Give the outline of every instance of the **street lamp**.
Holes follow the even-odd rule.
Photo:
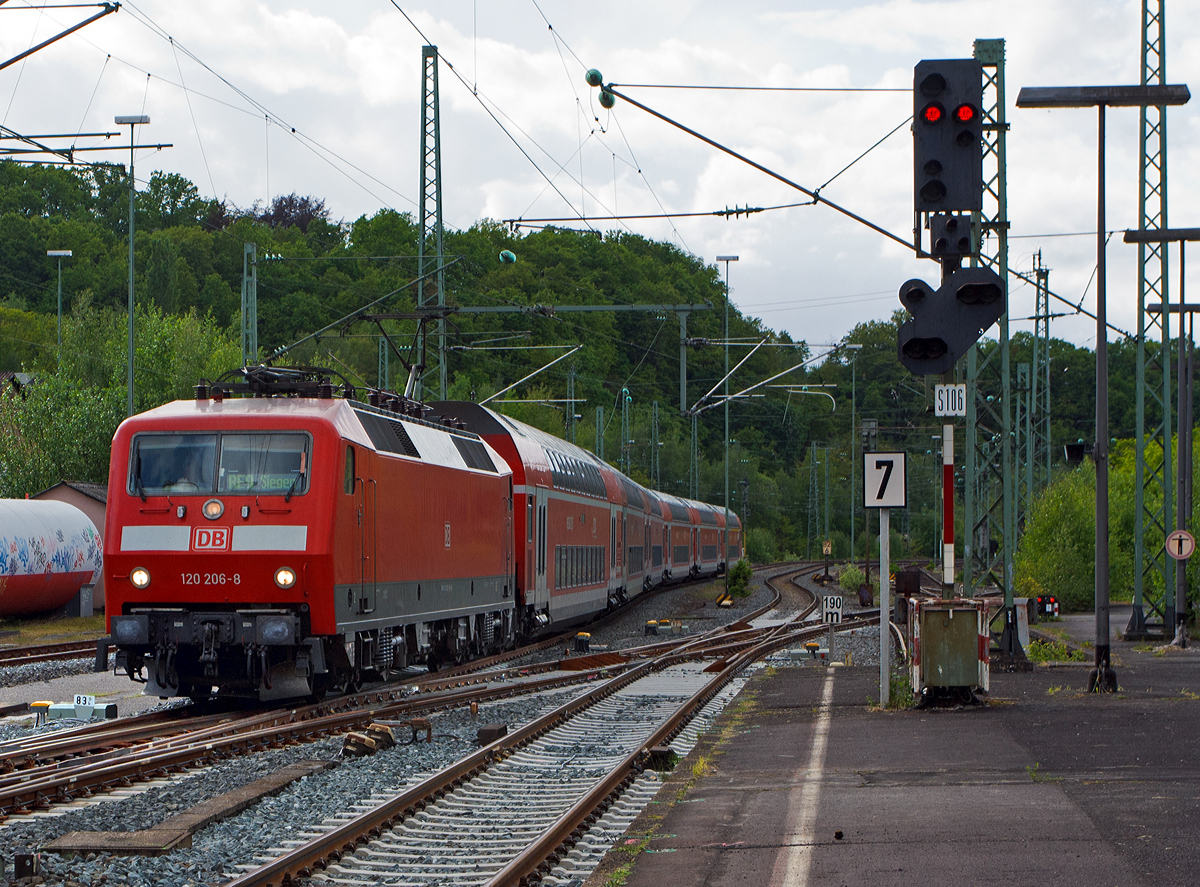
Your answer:
[[[135,211],[134,140],[135,126],[149,124],[150,118],[146,115],[119,115],[114,118],[116,125],[129,125],[131,130],[130,143],[129,187],[128,273],[128,356],[127,379],[128,388],[127,407],[127,415],[132,416],[134,412],[134,379],[135,375],[134,364],[135,343],[134,332],[134,217]]]
[[[850,463],[851,482],[850,499],[850,562],[854,562],[856,498],[856,485],[857,465],[855,444],[856,430],[856,366],[857,354],[863,348],[862,344],[854,343],[844,345],[843,349],[851,351],[852,363],[852,405],[850,439],[851,446]]]
[[[1117,678],[1111,666],[1109,572],[1108,391],[1105,240],[1105,107],[1136,107],[1182,105],[1191,98],[1186,85],[1141,85],[1135,86],[1062,87],[1023,87],[1017,99],[1017,108],[1063,108],[1096,107],[1098,112],[1097,260],[1096,437],[1094,456],[1096,468],[1095,588],[1095,665],[1089,676],[1088,692],[1117,692]]]
[[[730,435],[728,378],[729,374],[729,304],[730,300],[729,277],[729,263],[739,261],[738,255],[716,256],[716,261],[725,263],[725,272],[726,294],[724,316],[724,354],[725,366],[724,395],[724,421],[725,425],[724,438],[724,506],[726,531],[728,535],[729,519],[729,439]],[[728,544],[726,540],[726,568],[725,573],[727,594],[729,586]],[[743,533],[743,551],[745,551],[745,538]]]
[[[58,258],[58,287],[57,310],[58,314],[57,327],[58,363],[61,371],[62,319],[62,259],[72,257],[72,250],[47,250],[47,256]]]

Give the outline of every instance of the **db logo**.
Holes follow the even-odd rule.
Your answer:
[[[191,546],[192,550],[228,550],[230,530],[225,527],[195,527],[193,531]]]

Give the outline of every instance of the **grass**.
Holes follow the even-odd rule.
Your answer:
[[[889,677],[889,701],[886,709],[882,708],[869,695],[865,703],[869,711],[892,710],[908,710],[912,708],[916,700],[912,689],[910,668],[902,667],[891,669]],[[820,708],[813,708],[814,713],[818,712]]]
[[[639,839],[630,839],[615,849],[617,852],[629,855],[631,859],[616,868],[604,883],[605,887],[623,887],[632,871],[636,857],[645,850],[653,836],[652,832],[643,836]]]
[[[913,706],[914,696],[911,681],[911,671],[907,668],[893,669],[889,676],[889,703],[887,707],[890,710],[907,710]]]
[[[1085,662],[1089,659],[1083,650],[1069,650],[1064,642],[1058,641],[1048,641],[1036,639],[1031,641],[1027,653],[1029,659],[1034,662],[1065,661]]]
[[[1045,776],[1040,773],[1040,762],[1036,762],[1032,765],[1026,765],[1027,772],[1034,783],[1042,783],[1061,782],[1063,778]]]
[[[44,643],[54,643],[88,639],[101,636],[105,633],[105,616],[95,615],[91,617],[53,618],[30,621],[18,619],[0,620],[0,632],[5,633],[0,639],[5,645],[26,646]]]

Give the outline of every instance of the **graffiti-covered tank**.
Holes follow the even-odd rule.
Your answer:
[[[54,610],[67,604],[84,584],[92,584],[100,577],[102,568],[102,546],[100,536],[93,523],[81,510],[63,501],[0,499],[0,617],[38,613]]]

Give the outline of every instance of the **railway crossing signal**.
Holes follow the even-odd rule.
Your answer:
[[[914,201],[917,212],[976,211],[982,208],[982,63],[975,59],[952,59],[948,60],[923,60],[916,65],[914,72]]]

